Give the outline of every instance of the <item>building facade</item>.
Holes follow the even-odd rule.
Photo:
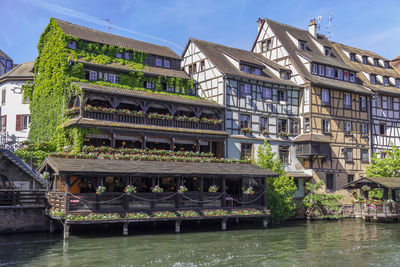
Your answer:
[[[2,75],[8,72],[14,67],[13,60],[5,53],[0,49],[0,75]]]
[[[336,191],[341,189],[343,184],[365,176],[365,168],[369,161],[370,148],[369,119],[369,103],[372,91],[364,86],[357,76],[358,71],[345,63],[326,36],[317,33],[317,27],[315,20],[311,21],[308,31],[296,28],[267,19],[258,19],[258,33],[252,48],[253,52],[261,54],[292,71],[291,81],[304,87],[299,104],[299,112],[301,120],[301,135],[293,141],[296,143],[296,156],[305,169],[312,170],[314,181],[323,180],[327,191]]]
[[[23,85],[33,81],[34,74],[33,69],[33,62],[29,62],[18,65],[10,71],[0,77],[1,108],[0,117],[0,128],[2,137],[2,141],[13,139],[16,141],[23,141],[27,139],[29,131],[30,121],[29,99],[24,98],[23,89]]]

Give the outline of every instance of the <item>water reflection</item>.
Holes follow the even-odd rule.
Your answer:
[[[69,240],[63,241],[59,235],[48,235],[44,234],[0,236],[0,265],[51,266],[211,266],[377,266],[400,266],[400,246],[399,239],[400,229],[398,224],[365,223],[360,220],[348,220],[336,223],[316,222],[301,222],[272,227],[265,230],[258,227],[243,229],[243,223],[237,225],[233,222],[227,227],[234,230],[220,232],[218,224],[199,226],[195,223],[182,227],[182,234],[174,234],[171,225],[156,225],[163,230],[154,229],[151,225],[147,228],[137,227],[130,228],[130,236],[122,238],[120,229],[74,232]]]

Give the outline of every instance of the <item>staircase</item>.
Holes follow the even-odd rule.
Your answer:
[[[15,151],[22,147],[22,141],[20,137],[16,137],[15,135],[9,135],[8,131],[4,133],[0,133],[0,148],[7,149],[11,151]]]

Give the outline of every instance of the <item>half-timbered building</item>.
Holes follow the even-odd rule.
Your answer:
[[[267,19],[258,19],[258,33],[252,48],[253,52],[260,53],[269,59],[291,70],[291,81],[303,87],[299,103],[299,113],[301,120],[301,134],[294,141],[296,145],[296,156],[305,168],[313,170],[313,179],[325,181],[326,191],[334,191],[340,189],[343,184],[363,176],[365,172],[365,166],[368,162],[369,148],[369,127],[368,114],[371,91],[363,86],[357,75],[357,70],[343,61],[331,42],[324,36],[317,33],[317,27],[315,20],[311,21],[308,31],[283,24]]]
[[[400,147],[400,74],[395,70],[389,60],[373,52],[360,49],[337,43],[333,43],[340,55],[347,64],[358,71],[357,77],[363,82],[364,86],[370,89],[374,92],[371,103],[371,115],[370,119],[371,129],[371,152],[379,154],[384,157],[386,149],[391,149],[392,145]]]

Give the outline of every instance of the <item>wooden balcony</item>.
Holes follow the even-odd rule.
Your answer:
[[[83,117],[91,119],[108,121],[124,123],[156,126],[176,128],[193,129],[205,130],[218,131],[224,131],[223,123],[221,124],[216,124],[197,122],[181,121],[174,119],[168,120],[166,119],[148,118],[144,116],[136,116],[128,114],[114,113],[106,113],[94,111],[83,111]]]
[[[310,142],[306,143],[300,143],[296,144],[296,156],[299,157],[303,157],[318,156],[325,157],[330,156],[331,152],[330,154],[331,149],[329,143],[313,142]]]

